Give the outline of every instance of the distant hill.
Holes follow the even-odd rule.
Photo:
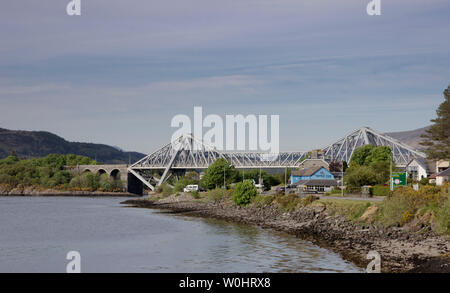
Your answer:
[[[419,150],[423,150],[425,146],[421,146],[420,143],[423,139],[421,135],[426,133],[425,130],[429,128],[427,127],[423,127],[425,128],[421,128],[409,131],[384,133],[385,134],[405,143],[406,144],[414,148]]]
[[[113,164],[127,164],[129,160],[133,163],[145,156],[144,154],[136,152],[126,152],[119,150],[115,147],[102,144],[70,142],[52,133],[43,131],[31,131],[9,130],[0,128],[0,158],[4,158],[11,154],[12,151],[15,151],[19,157],[28,158],[42,157],[52,153],[61,154],[73,154],[86,156],[96,160],[98,163]]]

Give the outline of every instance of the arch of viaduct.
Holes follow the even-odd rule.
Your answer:
[[[116,179],[120,179],[124,183],[125,191],[136,194],[142,194],[143,190],[143,186],[141,181],[128,171],[128,165],[124,164],[107,164],[103,165],[79,165],[71,169],[72,174],[81,175],[86,173],[90,173],[99,175],[106,174]]]

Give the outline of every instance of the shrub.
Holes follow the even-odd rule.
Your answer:
[[[301,202],[301,200],[297,195],[293,194],[289,194],[287,195],[277,195],[275,199],[275,200],[279,205],[280,209],[284,211],[294,211]]]
[[[165,197],[170,196],[173,192],[173,188],[166,184],[163,184],[162,191],[162,195]]]
[[[308,195],[304,198],[301,200],[302,205],[305,206],[306,206],[314,202],[315,201],[321,199],[317,196],[316,196],[309,194],[311,195]]]
[[[253,184],[251,180],[245,180],[245,181],[237,183],[233,192],[232,196],[232,200],[236,205],[240,206],[244,206],[250,203],[253,198],[257,195],[257,190],[255,186]]]
[[[436,213],[435,223],[436,225],[436,231],[439,233],[446,234],[450,234],[450,190],[448,190],[447,193],[447,197],[443,204],[439,207]]]
[[[267,195],[259,194],[253,198],[252,203],[259,207],[269,205],[272,203],[275,198],[275,196],[271,195]]]
[[[194,199],[199,199],[200,197],[200,196],[199,192],[195,190],[195,192],[194,190],[191,194]]]
[[[211,201],[215,201],[215,202],[219,201],[224,198],[228,197],[228,191],[223,189],[217,188],[209,191],[208,190],[207,196]]]
[[[445,199],[440,187],[433,186],[427,185],[429,186],[424,186],[417,191],[410,187],[396,188],[393,193],[386,198],[383,203],[380,210],[380,220],[386,225],[400,224],[402,225],[408,223],[420,209],[432,206],[440,206]]]
[[[389,186],[379,185],[375,185],[370,188],[370,191],[371,195],[378,196],[388,196],[390,191],[390,187]]]

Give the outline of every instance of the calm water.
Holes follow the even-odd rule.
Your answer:
[[[221,221],[166,214],[155,210],[125,207],[119,203],[125,198],[33,197],[0,197],[0,272],[65,272],[67,252],[73,250],[79,251],[81,255],[81,272],[361,272],[359,268],[343,260],[339,255],[289,235],[246,225],[232,224]]]

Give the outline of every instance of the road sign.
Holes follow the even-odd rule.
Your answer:
[[[391,180],[393,188],[394,188],[402,186],[407,186],[407,177],[406,172],[400,173],[402,172],[393,172],[392,175]]]

